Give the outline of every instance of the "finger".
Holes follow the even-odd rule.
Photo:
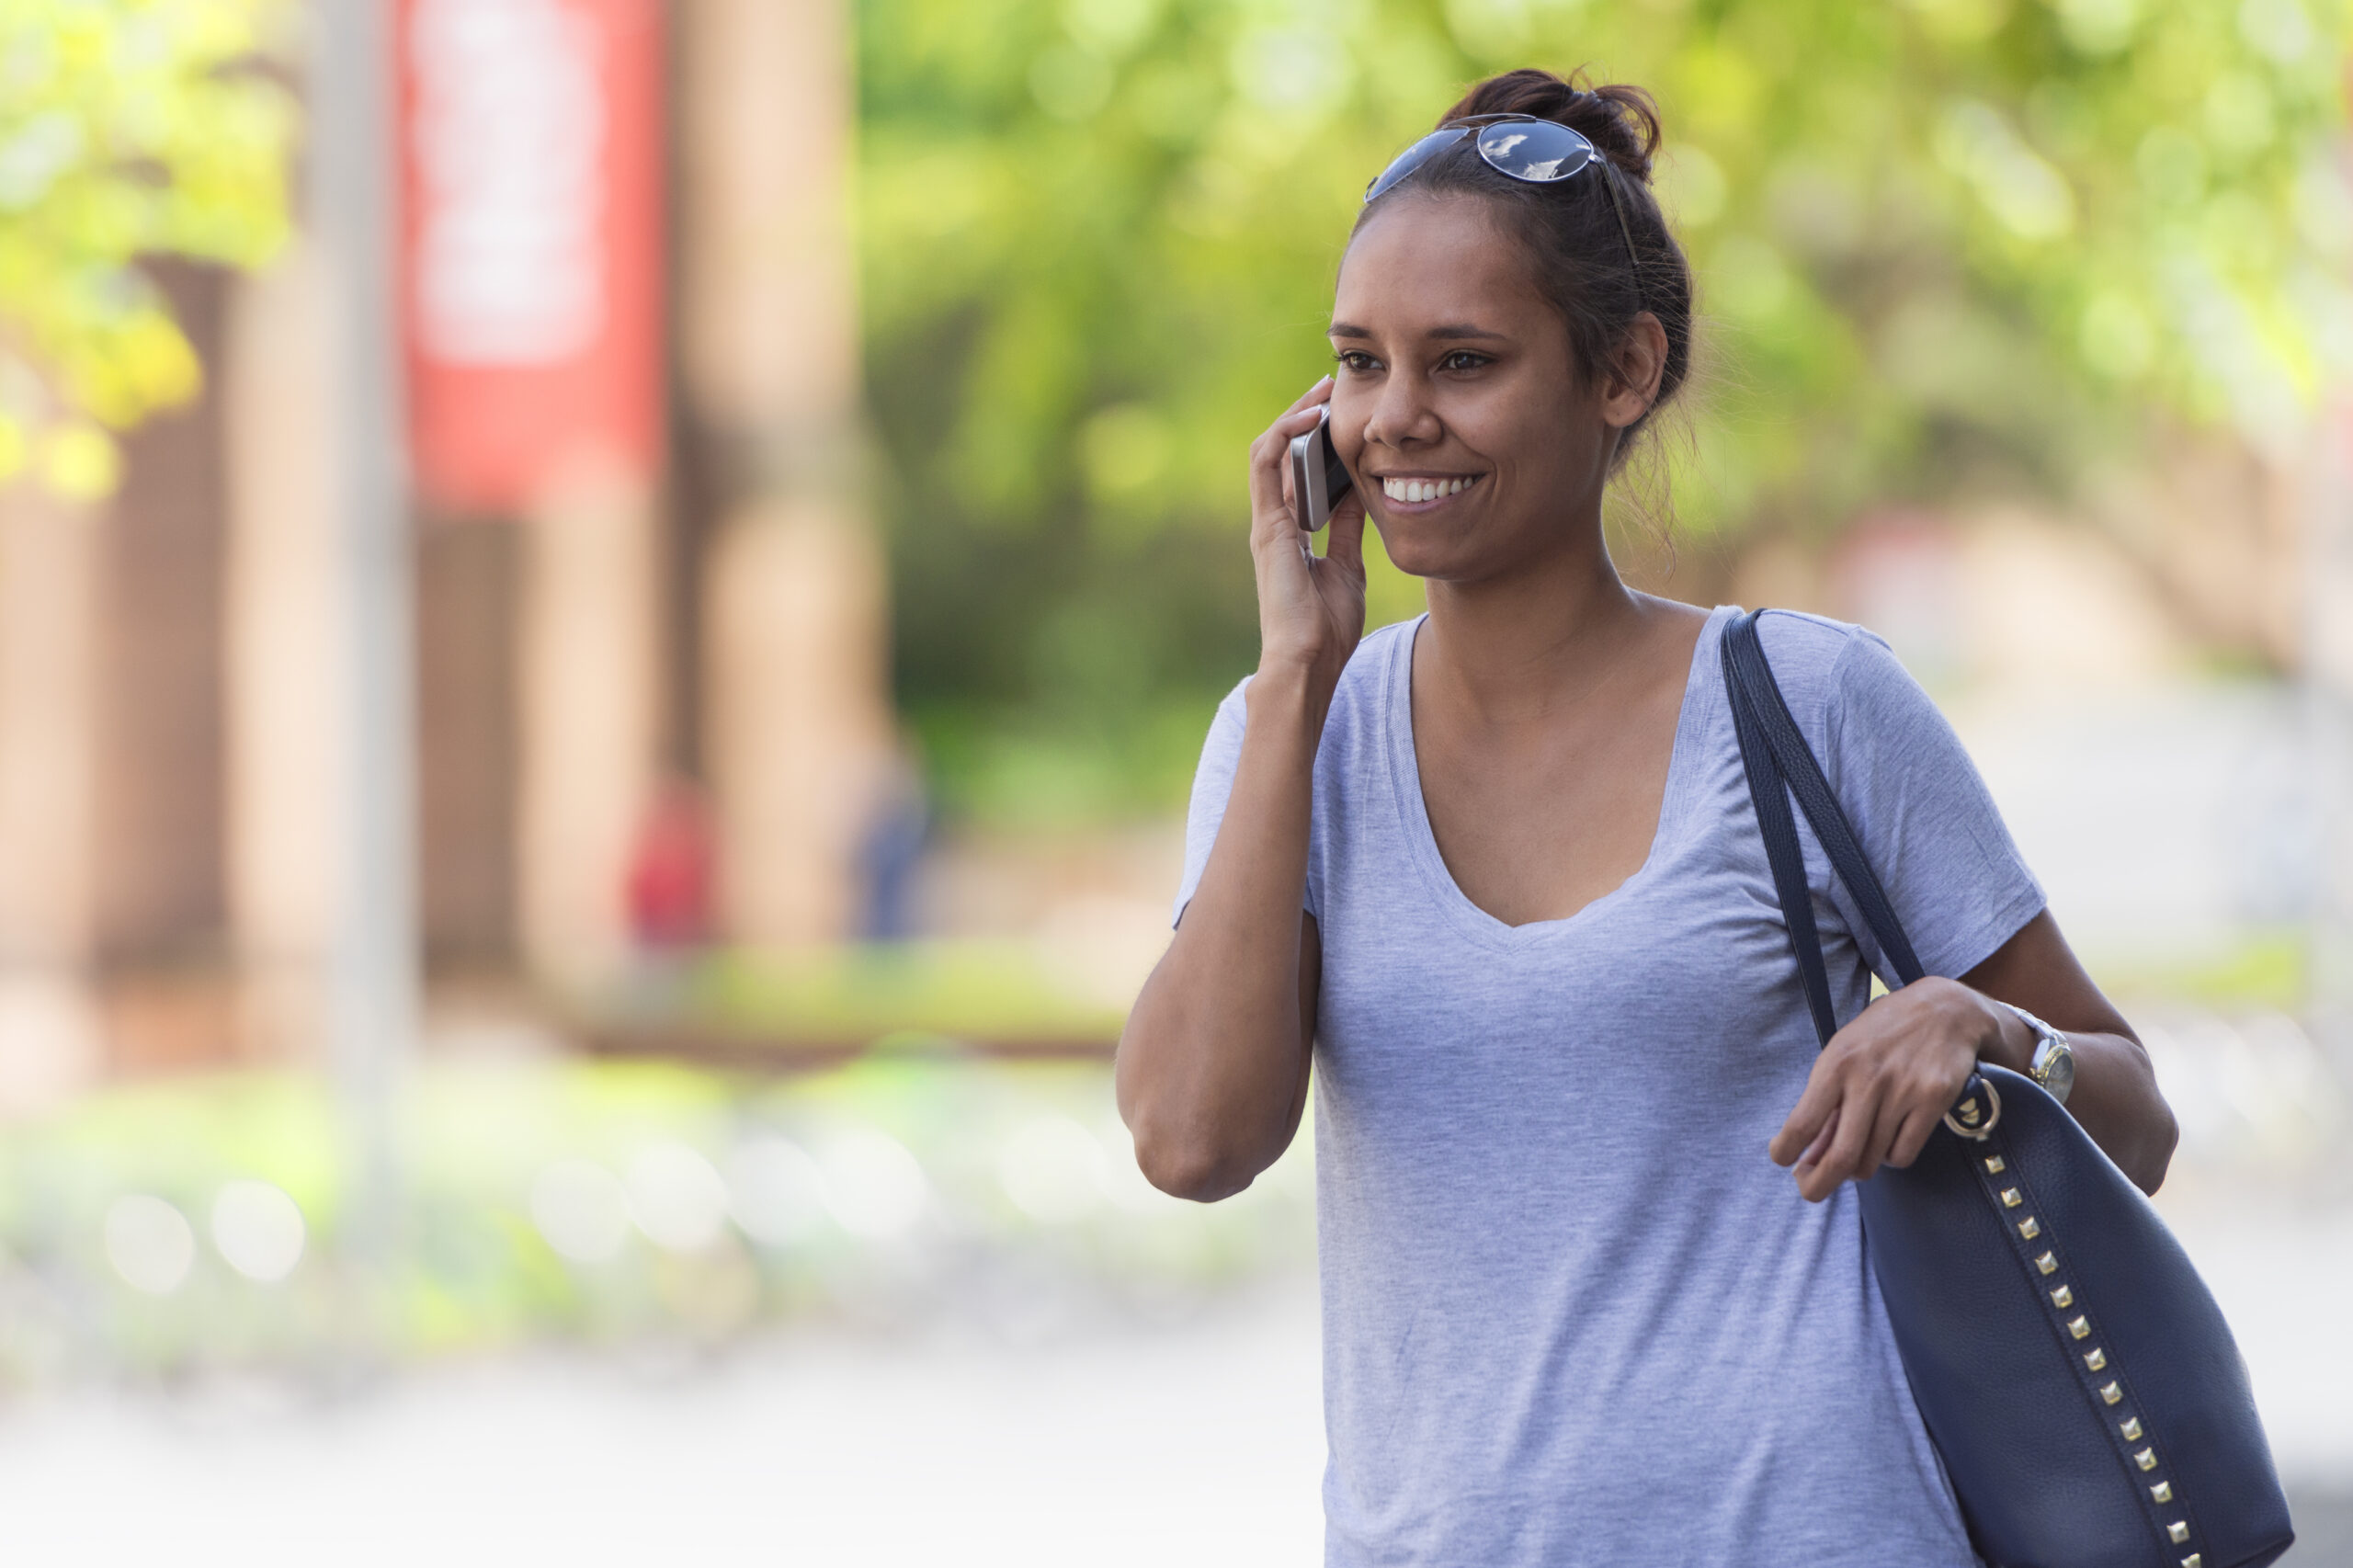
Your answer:
[[[1915,1163],[1941,1119],[1941,1113],[1934,1110],[1915,1109],[1905,1117],[1885,1161],[1887,1165],[1900,1168],[1907,1168]]]
[[[1280,420],[1255,440],[1250,449],[1250,498],[1254,531],[1263,529],[1271,512],[1288,512],[1281,472],[1288,437],[1280,434]]]
[[[1815,1201],[1826,1197],[1842,1182],[1866,1175],[1874,1166],[1864,1164],[1867,1147],[1874,1130],[1877,1108],[1875,1093],[1868,1084],[1849,1082],[1839,1109],[1839,1126],[1825,1154],[1801,1183],[1801,1190]]]
[[[1795,1162],[1794,1169],[1802,1177],[1820,1164],[1826,1155],[1836,1136],[1839,1119],[1836,1109]]]
[[[1363,574],[1362,539],[1366,524],[1366,514],[1360,494],[1353,488],[1331,511],[1325,546],[1325,557],[1360,581]]]
[[[1881,1097],[1876,1104],[1871,1125],[1859,1148],[1850,1179],[1869,1180],[1890,1161],[1905,1127],[1912,1107],[1900,1096],[1889,1095]]]
[[[1329,401],[1334,384],[1332,375],[1326,374],[1321,378],[1290,406],[1286,414],[1294,414]]]
[[[1251,497],[1254,525],[1268,529],[1277,520],[1290,522],[1293,517],[1289,498],[1288,452],[1290,439],[1313,428],[1318,420],[1312,408],[1289,412],[1276,421],[1254,444],[1251,450]]]
[[[1838,1074],[1843,1058],[1826,1050],[1816,1058],[1805,1087],[1780,1131],[1774,1137],[1768,1151],[1774,1163],[1789,1167],[1815,1142],[1816,1137],[1836,1111],[1839,1096]]]
[[[1283,460],[1287,437],[1280,436],[1279,427],[1268,432],[1253,449],[1250,483],[1254,545],[1275,533],[1278,526],[1295,527],[1294,515],[1288,497],[1289,483],[1282,472],[1287,466]]]

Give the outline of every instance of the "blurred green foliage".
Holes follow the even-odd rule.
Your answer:
[[[314,1076],[248,1071],[117,1086],[9,1127],[0,1163],[0,1394],[139,1372],[184,1378],[233,1369],[325,1369],[351,1353],[433,1354],[551,1337],[722,1344],[783,1323],[832,1320],[1029,1335],[1099,1320],[1183,1312],[1237,1283],[1292,1273],[1313,1258],[1313,1157],[1306,1140],[1241,1198],[1210,1207],[1166,1199],[1142,1182],[1101,1062],[1009,1064],[950,1051],[879,1049],[822,1073],[754,1078],[650,1062],[429,1059],[408,1077],[394,1113],[402,1173],[398,1262],[381,1273],[353,1266],[337,1246],[346,1213],[339,1110],[329,1084]],[[227,1190],[257,1181],[278,1188],[302,1217],[298,1256],[272,1278],[240,1267]],[[125,1205],[146,1208],[149,1225],[125,1226]]]
[[[292,96],[260,69],[260,53],[288,13],[285,0],[0,0],[0,483],[28,469],[55,493],[85,499],[112,490],[119,462],[109,434],[195,396],[201,382],[197,357],[139,261],[164,253],[245,267],[267,261],[287,236],[286,165],[297,121]]]
[[[681,1007],[657,1006],[650,1011],[664,1028],[680,1019],[789,1060],[794,1047],[833,1047],[897,1036],[951,1037],[1001,1045],[1079,1044],[1093,1047],[1117,1037],[1125,1017],[1124,996],[1108,993],[1084,951],[1060,957],[1037,943],[1015,940],[938,939],[763,952],[732,949],[712,956],[692,978]]]
[[[2353,216],[2341,136],[2345,16],[2335,0],[861,0],[858,13],[863,274],[870,392],[892,480],[899,683],[953,808],[991,815],[1164,806],[1179,794],[1213,699],[1254,662],[1255,616],[1244,533],[1245,445],[1329,360],[1321,332],[1344,239],[1366,179],[1481,74],[1531,62],[1651,87],[1668,129],[1659,183],[1699,273],[1707,356],[1689,441],[1667,446],[1678,532],[1699,540],[1765,528],[1818,540],[1879,500],[1934,500],[1992,485],[2062,495],[2077,474],[2172,422],[2233,424],[2257,444],[2287,442],[2321,382],[2353,359]],[[1418,609],[1418,586],[1375,562],[1375,621]]]

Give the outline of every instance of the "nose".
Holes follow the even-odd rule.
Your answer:
[[[1442,437],[1443,428],[1422,378],[1392,374],[1383,380],[1363,433],[1367,446],[1385,446],[1395,451],[1435,443]]]

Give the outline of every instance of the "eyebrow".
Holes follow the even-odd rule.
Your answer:
[[[1468,324],[1458,323],[1443,324],[1430,329],[1426,335],[1431,339],[1452,340],[1471,339],[1492,340],[1504,340],[1506,335]],[[1327,336],[1337,338],[1368,339],[1375,335],[1368,328],[1349,323],[1334,322],[1327,330]]]

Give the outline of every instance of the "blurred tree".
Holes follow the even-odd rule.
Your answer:
[[[290,93],[252,66],[269,25],[283,18],[284,0],[0,0],[0,483],[28,469],[56,493],[91,498],[112,490],[119,460],[109,435],[197,394],[201,369],[161,293],[139,269],[140,256],[165,253],[247,267],[267,260],[288,233],[284,170],[297,119]]]
[[[1692,441],[1669,449],[1683,532],[1835,531],[1869,502],[2000,484],[2061,494],[2088,461],[2145,437],[2147,417],[2233,424],[2261,447],[2290,441],[2321,380],[2353,360],[2353,214],[2339,133],[2346,18],[2333,0],[865,0],[860,14],[864,280],[872,397],[892,482],[900,685],[952,790],[985,811],[1179,789],[1211,699],[1251,662],[1256,624],[1242,532],[1245,446],[1329,360],[1321,334],[1338,255],[1366,179],[1480,74],[1531,62],[1650,86],[1668,128],[1659,182],[1699,269],[1711,349]],[[1375,619],[1417,608],[1418,586],[1376,568]]]

